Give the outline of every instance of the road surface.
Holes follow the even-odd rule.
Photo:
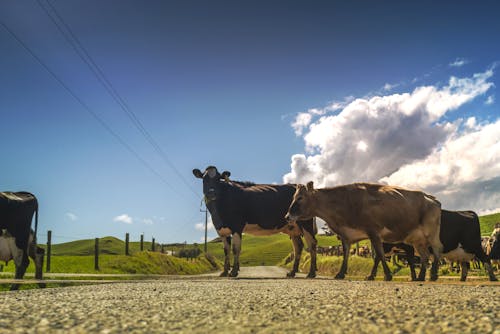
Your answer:
[[[283,279],[285,271],[276,267],[245,268],[238,279],[220,278],[210,275],[164,278],[156,280],[71,287],[27,290],[1,293],[0,314],[0,333],[157,333],[378,333],[491,333],[500,334],[500,285],[487,282],[470,284],[395,282],[338,281],[331,279]]]

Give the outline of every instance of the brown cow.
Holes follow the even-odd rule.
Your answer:
[[[431,280],[437,280],[438,263],[443,247],[439,238],[441,209],[441,205],[435,198],[420,191],[414,191],[392,186],[364,183],[358,183],[322,189],[315,189],[310,181],[307,186],[298,185],[286,217],[290,221],[309,219],[315,216],[319,217],[325,221],[331,229],[341,237],[345,248],[349,249],[351,243],[366,239],[370,239],[377,256],[382,260],[385,280],[392,280],[392,275],[386,263],[382,247],[382,241],[394,243],[403,242],[413,245],[420,254],[422,267],[418,280],[424,280],[431,247],[434,257],[431,273]],[[344,263],[337,277],[342,279],[347,269],[347,259],[344,253]]]

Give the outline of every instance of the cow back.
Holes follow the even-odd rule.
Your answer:
[[[21,249],[27,249],[30,230],[33,216],[38,207],[37,199],[33,194],[26,192],[0,192],[0,228],[5,229],[14,237],[16,238],[16,245]]]
[[[246,224],[256,224],[265,229],[273,229],[283,227],[286,223],[285,216],[295,191],[295,186],[290,184],[282,185],[252,184],[243,184],[235,182],[229,182],[222,187],[221,195],[217,199],[217,209],[225,226],[242,228]]]

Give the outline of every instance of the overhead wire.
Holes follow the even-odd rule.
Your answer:
[[[33,50],[14,33],[4,22],[0,21],[0,25],[40,64],[66,91],[69,94],[82,106],[84,110],[90,114],[93,118],[127,150],[133,155],[148,169],[154,174],[161,179],[161,181],[176,193],[183,195],[183,193],[179,193],[170,183],[145,160],[117,133],[96,113],[80,98],[75,94],[71,88],[67,85],[43,62],[41,58],[36,55]]]
[[[154,139],[151,134],[144,126],[137,116],[118,92],[87,50],[80,41],[76,35],[57,10],[48,0],[46,2],[52,11],[53,15],[44,5],[42,0],[37,0],[39,5],[78,55],[88,67],[108,93],[119,106],[121,110],[125,113],[132,123],[168,166],[174,171],[177,176],[197,198],[201,198],[199,194],[184,177],[172,162],[162,148]]]

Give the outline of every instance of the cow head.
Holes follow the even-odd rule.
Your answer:
[[[312,180],[306,185],[298,184],[291,204],[287,213],[285,217],[288,221],[292,221],[312,219],[314,217],[313,210],[313,201],[312,196],[314,193],[314,188]]]
[[[218,195],[220,192],[220,186],[222,181],[227,181],[229,176],[231,172],[225,171],[221,174],[217,171],[217,168],[213,166],[206,167],[204,174],[198,169],[194,169],[193,172],[194,176],[203,180],[203,191],[205,198],[207,202],[216,200]]]

